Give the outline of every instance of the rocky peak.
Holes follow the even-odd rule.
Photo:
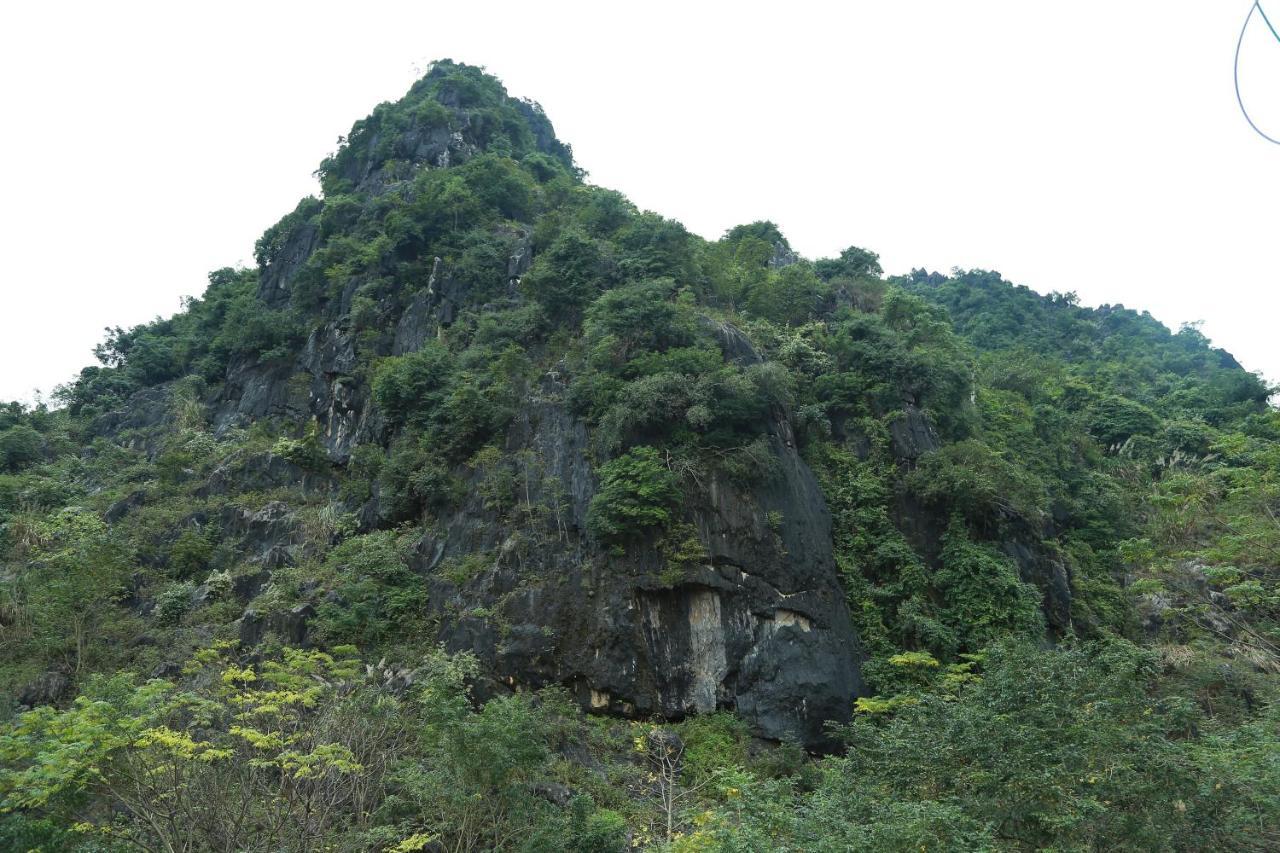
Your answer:
[[[417,168],[447,168],[464,163],[479,153],[488,152],[520,159],[534,153],[549,157],[566,167],[573,168],[572,150],[556,138],[553,127],[538,103],[510,97],[501,83],[477,67],[442,59],[434,64],[400,101],[380,104],[368,118],[356,122],[336,153],[322,163],[319,172],[327,195],[353,188],[371,192],[384,188],[388,182],[411,175]]]

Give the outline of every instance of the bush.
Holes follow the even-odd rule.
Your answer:
[[[320,471],[324,469],[327,458],[325,451],[320,441],[318,424],[312,420],[302,438],[280,437],[272,447],[272,453],[305,470]]]
[[[555,240],[545,252],[538,256],[529,272],[522,281],[522,285],[535,300],[543,306],[549,318],[563,322],[574,322],[598,291],[603,278],[603,260],[597,242],[577,231],[567,231]]]
[[[663,463],[658,451],[643,445],[600,467],[601,489],[592,500],[588,512],[588,529],[594,535],[605,540],[620,540],[639,535],[651,529],[665,527],[672,519],[673,511],[681,499],[677,478]]]
[[[907,484],[911,491],[928,504],[957,511],[976,525],[988,525],[1006,515],[1013,513],[1029,518],[1036,518],[1043,510],[1045,502],[1044,489],[1032,474],[1011,464],[979,440],[966,440],[949,445],[921,457],[918,466],[907,478]]]
[[[40,460],[43,454],[44,441],[39,432],[25,424],[18,424],[0,432],[0,470],[15,472],[31,465]]]
[[[786,267],[762,281],[748,292],[745,307],[749,313],[776,323],[794,326],[803,323],[812,315],[830,289],[813,271],[809,265],[797,263]]]
[[[433,341],[420,350],[403,356],[388,358],[379,365],[373,384],[373,397],[393,426],[411,425],[421,427],[427,424],[432,414],[442,401],[449,376],[448,351]]]
[[[335,577],[330,596],[319,606],[316,623],[316,634],[326,643],[354,643],[366,647],[374,646],[393,635],[410,636],[422,625],[421,615],[428,599],[424,580],[411,570],[400,542],[393,531],[381,531],[349,539],[338,546],[326,557],[325,566]]]
[[[627,361],[644,351],[662,352],[672,347],[686,346],[693,341],[696,330],[692,311],[671,300],[674,284],[671,280],[655,280],[610,290],[599,297],[587,311],[584,329],[588,340],[597,353],[597,360],[606,363]]]
[[[1102,444],[1108,446],[1119,444],[1136,435],[1149,435],[1155,432],[1159,424],[1157,416],[1147,407],[1127,399],[1113,395],[1101,399],[1093,406],[1089,428]]]
[[[821,259],[814,264],[815,272],[826,281],[838,277],[858,278],[863,277],[878,277],[882,272],[878,254],[855,246],[850,246],[841,252],[837,259]]]
[[[195,587],[193,583],[186,581],[171,584],[157,595],[153,614],[157,625],[175,625],[191,608]]]
[[[180,578],[190,578],[208,567],[216,545],[217,531],[213,528],[196,525],[183,530],[170,548],[168,566],[171,575]]]
[[[973,652],[1008,635],[1030,636],[1042,631],[1040,595],[1034,588],[1020,580],[1017,569],[1012,560],[988,547],[972,542],[961,524],[954,520],[942,540],[941,569],[934,575],[934,583],[944,603],[943,618],[961,637],[963,645]]]

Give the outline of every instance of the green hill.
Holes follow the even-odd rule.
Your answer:
[[[398,102],[379,105],[319,167],[322,197],[305,199],[256,243],[256,269],[220,269],[177,316],[107,333],[94,365],[58,391],[55,405],[0,409],[0,848],[18,850],[1268,850],[1280,845],[1280,420],[1268,386],[1189,326],[1177,332],[1123,306],[1081,307],[1072,294],[1042,296],[983,271],[885,277],[874,253],[854,246],[826,260],[799,257],[773,222],[746,223],[712,243],[586,179],[538,104],[514,99],[481,68],[440,61]]]

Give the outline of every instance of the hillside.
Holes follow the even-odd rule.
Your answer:
[[[256,269],[220,269],[177,316],[109,334],[54,406],[0,410],[0,848],[20,850],[564,850],[1275,849],[1280,815],[1280,417],[1263,382],[1189,326],[1176,333],[1125,307],[1082,308],[1071,294],[1040,295],[981,270],[885,277],[873,252],[852,246],[833,259],[802,259],[772,222],[742,224],[712,243],[586,179],[538,104],[514,99],[483,70],[442,60],[398,102],[379,105],[319,167],[321,197],[304,199],[256,243]]]

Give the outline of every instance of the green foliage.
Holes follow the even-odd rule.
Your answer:
[[[517,499],[517,474],[513,465],[509,463],[500,449],[491,445],[480,450],[469,460],[468,464],[478,476],[477,491],[481,498],[486,509],[493,510],[501,514],[512,509]]]
[[[388,359],[380,364],[373,382],[374,399],[393,424],[425,427],[429,425],[432,412],[443,400],[450,369],[447,350],[439,344],[431,343],[422,349],[404,356]]]
[[[667,467],[655,448],[645,446],[634,449],[602,466],[599,471],[601,485],[588,510],[588,526],[592,534],[604,540],[619,541],[641,536],[653,529],[665,527],[672,521],[674,512],[681,499],[677,478]]]
[[[303,225],[311,221],[319,215],[325,207],[324,203],[312,196],[308,196],[299,202],[296,208],[279,222],[267,230],[257,241],[255,247],[255,259],[260,267],[264,268],[278,259],[288,239]]]
[[[964,431],[971,385],[970,358],[962,341],[953,334],[942,312],[923,301],[892,288],[884,298],[879,313],[841,311],[823,328],[806,333],[827,355],[828,367],[810,378],[813,397],[822,404],[829,418],[882,417],[901,408],[905,396],[934,416],[934,420],[946,433],[959,434]]]
[[[1280,803],[1268,795],[1239,794],[1275,773],[1253,760],[1234,766],[1243,732],[1225,739],[1214,733],[1194,734],[1202,721],[1186,701],[1154,699],[1148,692],[1157,672],[1153,656],[1121,641],[1049,651],[1022,644],[997,645],[984,661],[982,678],[972,679],[955,694],[919,694],[887,715],[860,716],[845,732],[848,755],[824,762],[821,783],[808,795],[769,784],[747,786],[742,807],[724,811],[713,836],[733,850],[735,840],[755,837],[775,849],[1140,849],[1144,850],[1263,849],[1271,842],[1269,826]]]
[[[352,538],[336,546],[326,557],[324,569],[334,577],[329,593],[318,608],[316,634],[324,642],[332,644],[350,643],[365,648],[376,648],[395,636],[411,635],[414,626],[422,624],[427,598],[425,582],[409,566],[404,545],[393,531],[382,531]]]
[[[216,546],[217,537],[215,528],[196,525],[183,529],[174,542],[169,552],[169,569],[171,574],[180,578],[188,578],[202,573],[208,569]]]
[[[283,436],[273,445],[272,452],[303,469],[313,471],[323,470],[327,459],[325,452],[320,442],[318,425],[312,420],[301,438],[294,438]]]
[[[479,68],[447,60],[437,61],[401,102],[380,104],[368,118],[357,121],[336,154],[322,162],[319,173],[326,197],[346,191],[367,174],[412,156],[410,138],[435,129],[460,131],[468,144],[503,152],[508,157],[527,160],[546,179],[552,173],[573,170],[570,148],[556,140],[546,117],[538,105],[509,98],[502,84]]]
[[[307,198],[257,242],[257,270],[220,269],[177,316],[107,333],[95,365],[55,395],[62,407],[0,405],[0,687],[6,696],[59,703],[16,717],[0,732],[0,847],[5,849],[566,850],[1270,849],[1276,846],[1276,674],[1280,668],[1280,415],[1266,403],[1272,389],[1189,326],[1175,332],[1123,306],[1083,307],[1073,294],[1037,295],[984,270],[884,278],[876,254],[856,247],[812,263],[797,256],[773,222],[742,224],[712,243],[608,190],[586,185],[538,105],[513,99],[483,70],[447,61],[356,126],[320,170],[324,199]],[[833,551],[863,650],[864,695],[842,755],[812,759],[796,744],[762,752],[742,723],[724,712],[674,723],[683,743],[657,727],[579,716],[555,688],[539,692],[430,649],[441,626],[487,621],[499,661],[528,647],[523,604],[601,556],[576,528],[565,497],[583,455],[604,461],[586,520],[595,543],[645,558],[644,589],[708,580],[708,547],[683,515],[718,488],[735,488],[748,503],[795,481],[790,444],[817,475],[832,522]],[[237,638],[247,601],[260,615],[306,623],[306,650],[281,649],[275,636],[242,656],[228,646],[201,652],[176,681],[139,684],[121,671],[166,672],[208,637]],[[358,419],[349,460],[336,432],[332,460],[307,412],[325,402]],[[756,506],[764,548],[808,515]],[[1071,617],[1039,600],[1066,572]],[[263,403],[273,414],[243,429],[233,421]],[[458,526],[457,510],[478,504],[485,518]],[[516,692],[483,703],[467,685]],[[340,337],[337,373],[317,364]],[[428,583],[449,593],[428,608]],[[253,405],[226,405],[270,386]]]
[[[1116,445],[1136,435],[1146,435],[1155,431],[1158,424],[1156,414],[1143,405],[1124,398],[1112,395],[1099,400],[1094,404],[1090,427],[1092,433],[1106,445]]]
[[[44,440],[38,431],[26,424],[18,424],[0,431],[0,470],[15,472],[30,466],[42,458],[44,450]]]
[[[667,280],[651,280],[610,290],[600,296],[587,312],[584,328],[585,334],[592,347],[592,360],[600,365],[623,366],[642,353],[662,354],[672,349],[688,347],[695,342],[697,335],[695,318],[687,307],[672,300],[674,282]],[[644,373],[656,372],[651,369]]]
[[[174,625],[191,609],[195,586],[189,581],[172,583],[160,592],[156,597],[153,615],[157,624],[164,626]]]
[[[674,295],[671,281],[662,279],[628,285],[605,293],[588,310],[583,330],[587,354],[586,370],[576,377],[570,391],[571,402],[598,424],[598,442],[609,452],[630,444],[650,442],[677,446],[694,455],[723,460],[725,452],[743,447],[758,437],[771,406],[788,406],[792,401],[793,385],[785,370],[771,362],[742,365],[726,359],[725,348],[751,346],[739,331],[698,315],[684,292]]]
[[[744,307],[749,314],[777,323],[792,326],[804,323],[812,317],[827,294],[828,288],[808,263],[797,263],[785,267],[747,291]]]
[[[500,354],[496,359],[492,348],[481,344],[470,347],[458,356],[439,344],[429,344],[420,351],[386,359],[378,366],[373,385],[374,398],[393,425],[408,428],[408,435],[422,435],[436,457],[463,459],[504,426],[513,414],[514,392],[521,378],[518,368]]]
[[[602,255],[596,242],[582,233],[570,230],[563,233],[539,256],[521,283],[526,290],[543,308],[548,316],[563,322],[571,322],[580,317],[583,310],[599,291],[606,272]]]
[[[978,440],[965,440],[944,447],[921,458],[918,466],[906,479],[907,487],[925,502],[957,512],[976,523],[1014,514],[1026,518],[1036,518],[1046,510],[1042,486],[1032,477],[1000,457]]]
[[[971,541],[963,526],[954,520],[943,537],[939,569],[933,576],[933,585],[944,602],[940,618],[962,638],[961,645],[973,652],[1009,635],[1033,635],[1042,629],[1040,610],[1040,594],[1019,579],[1017,569],[1012,559]]]
[[[394,445],[385,463],[380,466],[378,479],[387,514],[392,521],[409,520],[419,515],[426,509],[437,509],[450,504],[459,496],[459,484],[437,457],[428,450],[423,441],[406,440]]]
[[[2,580],[6,600],[11,603],[5,635],[6,657],[22,657],[30,664],[48,666],[55,663],[77,674],[92,665],[106,663],[110,646],[117,641],[130,620],[111,605],[122,595],[130,567],[129,554],[120,541],[97,516],[83,509],[67,508],[30,525],[17,545],[23,561],[20,570]]]
[[[749,728],[739,719],[728,713],[718,713],[689,719],[677,729],[685,745],[682,755],[682,772],[688,784],[696,785],[710,779],[723,771],[747,765],[748,761],[747,745],[750,737]]]
[[[107,339],[94,350],[103,367],[86,367],[75,382],[60,388],[56,396],[76,414],[96,415],[120,405],[136,390],[193,374],[211,382],[221,381],[233,362],[252,359],[275,360],[291,355],[301,344],[305,333],[299,317],[291,312],[269,308],[258,301],[258,272],[226,268],[209,274],[209,286],[201,299],[187,299],[182,313],[125,331],[121,328],[107,329]]]
[[[394,723],[376,694],[342,689],[358,682],[359,664],[347,648],[334,655],[314,651],[286,650],[283,659],[243,667],[228,658],[223,647],[200,652],[188,670],[204,674],[192,691],[181,691],[160,680],[134,687],[127,674],[98,680],[67,710],[44,708],[24,714],[0,736],[0,792],[4,809],[42,809],[56,815],[76,816],[78,831],[143,849],[304,850],[346,827],[348,816],[333,805],[378,795],[388,753],[395,754]],[[120,814],[95,809],[81,795],[88,790],[109,798]]]
[[[814,265],[815,272],[822,278],[829,281],[836,278],[844,278],[855,279],[865,277],[878,277],[883,272],[879,262],[879,257],[876,253],[854,246],[850,246],[842,251],[838,257],[819,260]]]
[[[701,540],[696,527],[687,523],[671,524],[659,547],[665,565],[659,575],[660,582],[673,586],[688,578],[695,571],[709,564],[709,557],[706,545]]]
[[[514,849],[525,843],[530,830],[555,819],[551,804],[530,794],[530,784],[545,774],[551,761],[548,740],[569,712],[564,700],[549,692],[537,703],[522,694],[489,701],[478,712],[473,710],[464,684],[477,673],[474,659],[466,657],[448,658],[437,654],[428,657],[416,696],[417,751],[413,760],[402,763],[394,774],[395,796],[389,799],[378,817],[395,827],[400,838],[418,834],[439,839],[453,849]],[[570,824],[575,839],[593,834],[612,844],[601,849],[617,849],[618,825],[607,814],[598,816],[591,831],[585,825],[591,818],[583,814]],[[564,849],[565,837],[544,838],[545,849]]]

